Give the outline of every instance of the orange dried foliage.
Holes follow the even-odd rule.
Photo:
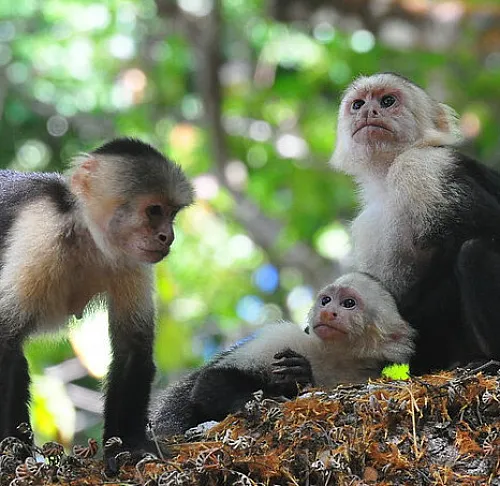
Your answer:
[[[204,441],[187,442],[180,436],[162,444],[169,453],[166,460],[150,458],[134,466],[124,465],[114,483],[102,474],[102,462],[91,459],[84,471],[76,471],[71,480],[60,479],[59,483],[74,486],[94,486],[102,484],[203,484],[207,486],[234,485],[369,484],[386,485],[399,484],[488,485],[496,477],[500,466],[500,410],[499,403],[500,377],[464,371],[456,371],[415,378],[406,382],[381,380],[362,385],[345,385],[329,391],[313,390],[292,401],[257,400],[247,405],[246,411],[228,417],[209,431]],[[27,484],[51,484],[38,481]]]

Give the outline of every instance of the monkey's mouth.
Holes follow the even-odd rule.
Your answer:
[[[138,249],[142,255],[142,258],[145,262],[150,263],[156,263],[160,261],[167,256],[170,250],[170,248],[161,250],[153,250],[142,248]]]
[[[393,132],[386,125],[380,122],[366,121],[365,121],[354,130],[353,135],[353,136],[361,130],[365,128],[376,128],[384,130],[389,132]]]
[[[347,329],[321,322],[313,326],[314,331],[318,337],[324,340],[332,340],[336,338],[342,338],[348,335]]]

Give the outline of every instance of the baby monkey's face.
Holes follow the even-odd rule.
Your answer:
[[[310,315],[310,327],[319,338],[324,341],[332,341],[348,339],[354,334],[360,335],[360,325],[364,326],[363,312],[364,314],[364,304],[363,300],[357,291],[352,288],[343,286],[331,285],[325,288],[320,292],[312,309]]]

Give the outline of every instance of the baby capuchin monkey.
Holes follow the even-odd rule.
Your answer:
[[[240,410],[256,390],[262,390],[267,397],[280,396],[291,398],[297,395],[299,388],[307,385],[330,387],[344,382],[355,383],[378,377],[383,367],[390,362],[407,362],[412,354],[415,331],[400,317],[392,296],[375,279],[364,273],[351,273],[343,276],[320,291],[309,314],[307,332],[291,322],[279,322],[265,326],[255,335],[216,357],[210,362],[169,387],[157,398],[151,413],[153,429],[158,436],[167,436],[184,433],[187,429],[209,420],[220,420],[230,413]]]
[[[177,213],[193,202],[193,188],[180,167],[169,160],[151,146],[138,140],[123,138],[109,142],[90,153],[76,157],[66,175],[51,173],[23,173],[7,170],[0,171],[0,240],[1,254],[0,277],[0,436],[20,435],[16,428],[23,422],[28,422],[29,381],[28,366],[22,350],[23,341],[32,334],[57,329],[72,316],[80,316],[91,299],[103,295],[107,300],[113,357],[107,381],[104,415],[104,441],[116,435],[122,439],[124,449],[138,451],[146,446],[145,431],[151,384],[155,370],[152,357],[155,324],[154,318],[152,265],[167,256],[174,239],[173,223]],[[120,447],[108,447],[106,451],[108,472],[116,472],[115,456]]]
[[[340,105],[336,147],[331,161],[334,167],[354,176],[361,189],[362,208],[352,225],[354,267],[375,276],[395,295],[401,315],[418,331],[415,354],[409,365],[412,373],[418,374],[482,359],[500,359],[500,174],[457,151],[454,146],[461,139],[453,109],[432,99],[422,88],[405,78],[393,73],[382,73],[356,79],[347,89]]]

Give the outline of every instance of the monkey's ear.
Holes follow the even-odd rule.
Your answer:
[[[98,171],[99,162],[97,158],[90,156],[85,156],[74,161],[74,169],[71,176],[71,185],[73,189],[76,192],[82,195],[88,195],[90,191],[91,181],[92,177]]]
[[[436,103],[432,112],[432,127],[429,126],[424,132],[423,146],[443,146],[454,145],[460,142],[463,138],[458,125],[458,115],[452,108],[445,104],[441,103]]]
[[[452,108],[445,104],[439,102],[437,113],[435,120],[436,125],[439,130],[448,133],[452,133],[456,129],[457,123],[457,114]]]
[[[443,103],[439,103],[437,113],[435,119],[435,123],[438,130],[442,133],[447,135],[449,139],[449,144],[454,144],[459,142],[463,139],[458,123],[458,115],[454,109],[447,105]]]

